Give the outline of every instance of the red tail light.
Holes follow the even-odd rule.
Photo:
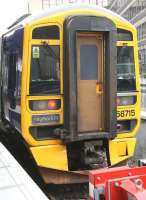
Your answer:
[[[57,101],[55,100],[48,100],[48,109],[51,110],[55,110],[57,107]]]

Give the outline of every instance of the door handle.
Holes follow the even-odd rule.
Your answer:
[[[97,82],[96,85],[96,93],[97,93],[101,94],[103,91],[103,87],[101,82]]]

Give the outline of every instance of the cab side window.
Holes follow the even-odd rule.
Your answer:
[[[21,91],[21,81],[22,63],[22,55],[23,37],[23,31],[21,28],[20,30],[16,30],[14,34],[9,36],[4,37],[3,40],[4,45],[3,46],[3,82],[4,86],[3,91],[8,98],[9,99],[10,107],[13,109],[15,109],[16,105],[15,105],[17,100],[20,99]]]

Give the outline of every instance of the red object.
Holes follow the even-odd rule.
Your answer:
[[[138,167],[134,168],[124,167],[117,167],[119,168],[114,168],[98,170],[91,171],[89,175],[89,192],[90,200],[146,200],[146,167]]]
[[[48,109],[52,110],[55,109],[56,109],[56,100],[48,100]]]

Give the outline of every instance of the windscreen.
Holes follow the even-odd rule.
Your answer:
[[[59,94],[60,92],[60,65],[59,58],[60,50],[58,45],[52,45],[44,44],[42,45],[34,45],[32,46],[31,61],[30,80],[30,95],[40,95],[55,94]]]
[[[136,89],[135,71],[134,58],[134,52],[133,47],[127,46],[118,46],[117,49],[117,90],[120,91],[124,92],[129,91],[135,91]]]

